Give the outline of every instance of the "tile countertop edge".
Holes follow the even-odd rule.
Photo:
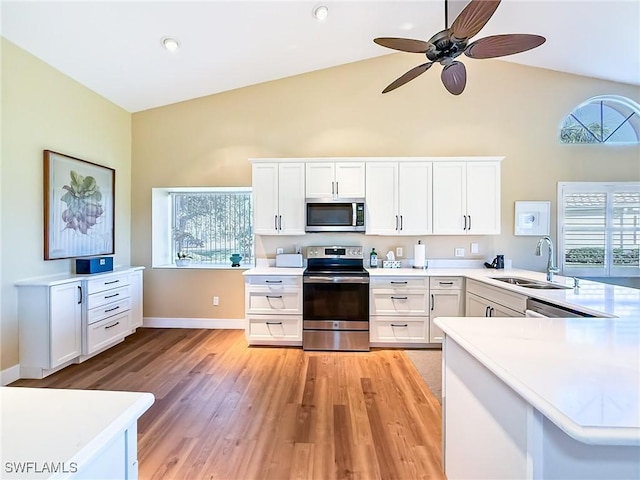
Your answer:
[[[582,443],[594,445],[640,446],[640,428],[636,427],[597,426],[582,426],[563,413],[552,403],[527,386],[524,382],[520,381],[517,376],[499,364],[470,341],[466,340],[462,334],[453,327],[449,325],[448,321],[457,321],[461,319],[473,321],[483,320],[485,317],[440,317],[435,319],[435,324],[441,328],[448,336],[515,392],[569,436]]]

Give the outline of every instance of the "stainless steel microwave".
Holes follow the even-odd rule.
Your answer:
[[[365,203],[364,198],[342,198],[338,199],[324,198],[306,198],[306,232],[365,232]]]

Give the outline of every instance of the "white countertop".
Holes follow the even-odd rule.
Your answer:
[[[127,428],[154,403],[154,395],[148,393],[16,387],[0,387],[0,409],[2,447],[0,453],[3,474],[6,462],[34,462],[38,464],[64,462],[68,469],[71,462],[76,462],[79,468],[89,463],[100,450],[116,435]],[[51,478],[64,478],[68,475],[55,475]],[[38,478],[50,478],[47,476],[37,475]]]
[[[579,318],[563,319],[541,318],[460,318],[436,318],[435,323],[450,337],[534,407],[570,436],[584,443],[599,445],[640,445],[640,319],[623,321],[604,318]]]
[[[557,305],[575,309],[597,316],[601,316],[625,318],[640,318],[640,289],[631,288],[583,280],[579,282],[580,288],[573,289],[573,278],[556,275],[553,283],[570,286],[570,289],[554,290],[538,290],[509,284],[490,278],[512,276],[542,281],[546,281],[546,273],[517,269],[455,268],[432,268],[424,269],[402,268],[367,268],[371,277],[402,276],[408,277],[459,276],[479,281],[533,298],[547,301]],[[279,268],[267,266],[261,266],[243,272],[243,275],[302,275],[305,268]]]
[[[99,278],[99,277],[122,273],[130,271],[145,270],[145,266],[115,266],[112,271],[102,272],[91,274],[85,274],[65,273],[38,277],[30,278],[18,281],[14,284],[17,286],[28,286],[32,287],[37,286],[51,286],[63,284],[81,280]]]

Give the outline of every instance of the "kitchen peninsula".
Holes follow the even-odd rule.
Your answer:
[[[569,479],[640,479],[640,317],[621,319],[601,318],[439,318],[434,321],[445,333],[443,348],[443,437],[445,472],[449,480],[474,478]]]

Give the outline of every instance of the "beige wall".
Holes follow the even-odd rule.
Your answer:
[[[467,60],[468,86],[460,97],[450,96],[440,83],[440,68],[426,72],[422,77],[387,95],[379,93],[389,82],[417,64],[417,55],[396,54],[271,82],[134,114],[133,121],[132,262],[151,266],[151,188],[178,186],[243,186],[251,184],[250,157],[265,157],[497,155],[506,157],[502,165],[502,235],[495,237],[424,237],[429,258],[452,258],[454,245],[468,250],[471,240],[480,242],[480,258],[490,258],[500,252],[519,266],[543,271],[546,260],[533,255],[537,238],[512,236],[515,200],[550,200],[552,204],[552,235],[555,239],[556,182],[561,181],[640,180],[639,147],[561,146],[557,140],[558,125],[572,109],[587,98],[603,94],[620,94],[639,101],[640,88],[491,60]],[[148,269],[145,274],[145,317],[242,318],[244,305],[242,272],[227,270],[196,271]],[[256,240],[259,255],[273,257],[277,245],[292,251],[294,245],[320,244],[335,237],[309,234],[304,237],[264,237]],[[402,246],[409,252],[417,238],[377,237],[351,235],[340,238],[385,252],[391,247]],[[211,306],[211,296],[220,295],[220,307]]]
[[[131,230],[131,115],[83,86],[2,38],[2,144],[0,202],[1,209],[0,226],[3,240],[0,245],[1,259],[1,340],[0,371],[18,364],[17,292],[14,284],[17,280],[44,275],[72,272],[72,260],[43,261],[43,149],[49,149],[64,153],[116,169],[116,227],[115,264],[130,264]]]

